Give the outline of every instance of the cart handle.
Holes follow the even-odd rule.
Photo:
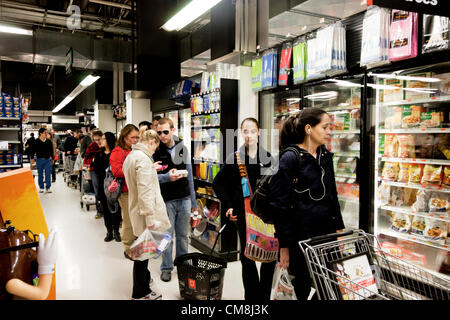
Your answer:
[[[306,241],[305,242],[315,243],[320,242],[326,242],[332,240],[333,240],[338,237],[349,236],[347,235],[351,235],[355,232],[352,230],[349,231],[337,233],[332,233],[324,235],[313,237]]]

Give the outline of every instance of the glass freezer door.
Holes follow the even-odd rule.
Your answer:
[[[331,121],[331,137],[327,145],[327,149],[334,154],[333,158],[337,189],[341,211],[346,229],[358,229],[360,209],[359,194],[360,189],[357,170],[360,157],[360,138],[361,134],[360,127],[361,93],[361,78],[347,80],[331,79],[316,85],[305,86],[304,91],[304,108],[315,107],[324,109],[330,115]]]
[[[421,68],[415,70],[372,74],[374,80],[367,85],[373,92],[375,99],[375,195],[374,233],[380,239],[383,249],[408,261],[440,274],[449,274],[449,258],[448,239],[450,200],[450,123],[449,115],[450,99],[450,62]]]

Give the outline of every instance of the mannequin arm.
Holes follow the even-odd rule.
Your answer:
[[[26,283],[16,278],[9,280],[6,284],[6,288],[7,292],[13,295],[21,297],[26,299],[33,300],[43,300],[47,298],[49,293],[53,274],[43,274],[39,276],[39,281],[38,286],[34,286]]]

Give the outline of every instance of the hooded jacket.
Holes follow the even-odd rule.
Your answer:
[[[150,150],[142,143],[133,144],[132,150],[126,158],[123,164],[123,170],[128,188],[128,196],[129,214],[134,236],[139,237],[147,227],[156,223],[154,231],[164,232],[171,227],[167,213],[165,204],[161,194],[159,183],[156,170],[153,165],[152,154]]]
[[[339,202],[338,201],[332,155],[323,145],[317,149],[317,159],[305,150],[295,145],[291,145],[300,151],[302,158],[300,168],[296,154],[292,151],[285,151],[279,161],[279,170],[271,180],[269,203],[274,210],[276,235],[282,248],[298,245],[298,241],[315,236],[333,233],[344,228]],[[299,180],[294,181],[295,177]]]

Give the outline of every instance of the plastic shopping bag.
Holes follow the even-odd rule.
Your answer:
[[[278,264],[275,269],[273,279],[270,300],[297,300],[293,285],[292,284],[287,269],[281,268]]]
[[[156,259],[165,251],[172,240],[171,234],[153,231],[146,228],[144,232],[139,236],[131,246],[129,256],[134,260],[144,261],[151,258]]]

